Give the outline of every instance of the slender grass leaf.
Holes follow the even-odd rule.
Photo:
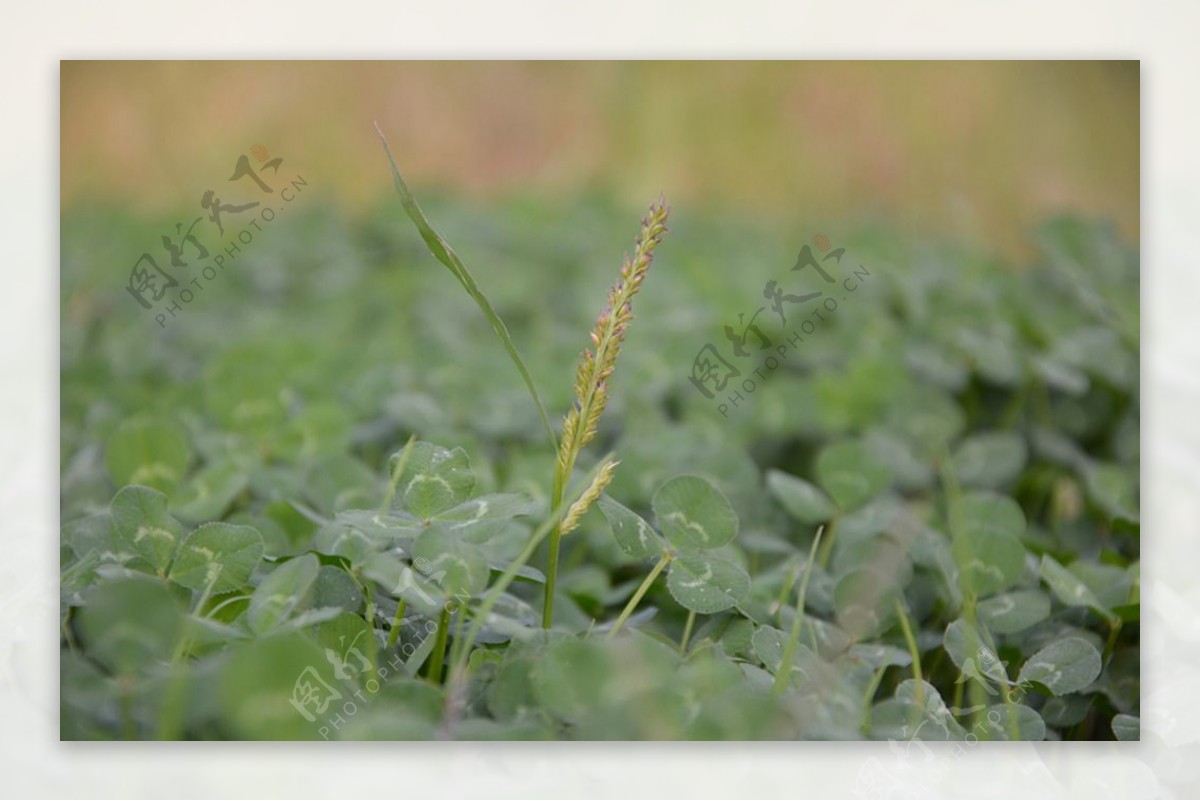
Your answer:
[[[532,377],[519,354],[506,326],[478,286],[465,265],[449,245],[433,227],[424,214],[400,172],[381,129],[376,124],[376,129],[384,148],[392,174],[394,185],[406,213],[412,221],[432,254],[452,273],[480,308],[519,372],[536,406],[550,443],[552,452],[557,452],[558,443],[551,423]]]

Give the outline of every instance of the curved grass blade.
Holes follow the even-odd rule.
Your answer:
[[[557,454],[558,443],[545,408],[537,391],[531,375],[519,354],[503,321],[495,311],[490,302],[478,287],[465,265],[449,245],[433,227],[424,214],[402,176],[394,159],[380,126],[376,122],[375,127],[389,162],[395,188],[405,211],[414,224],[430,251],[443,265],[447,267],[477,304],[501,341],[521,376],[536,406],[543,425],[551,443],[552,449]]]

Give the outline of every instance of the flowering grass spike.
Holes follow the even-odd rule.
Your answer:
[[[565,418],[559,444],[552,493],[552,506],[558,505],[580,452],[595,437],[600,419],[608,400],[608,381],[613,372],[627,328],[632,319],[632,300],[640,290],[653,260],[655,250],[664,237],[670,209],[661,195],[643,218],[632,257],[626,256],[617,282],[609,291],[607,305],[598,317],[590,336],[592,346],[583,351],[576,372],[574,403]],[[610,463],[599,472],[594,483],[568,512],[563,524],[551,532],[549,559],[542,624],[548,629],[552,624],[555,583],[561,536],[576,527],[580,518],[611,480],[616,463]]]

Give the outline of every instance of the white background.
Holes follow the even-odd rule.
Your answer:
[[[573,797],[870,796],[999,797],[1188,797],[1200,792],[1200,540],[1200,487],[1200,317],[1192,307],[1200,280],[1200,123],[1195,86],[1200,75],[1200,5],[1192,3],[885,2],[815,5],[756,2],[450,3],[207,2],[194,5],[113,1],[7,5],[0,17],[0,265],[5,277],[0,303],[0,529],[5,540],[0,565],[0,792],[16,796],[154,796],[317,797],[418,796]],[[472,744],[408,743],[287,745],[226,743],[102,744],[58,743],[57,557],[58,407],[58,96],[59,58],[157,58],[1056,58],[1134,58],[1142,61],[1143,117],[1143,512],[1142,735],[1141,744],[994,744],[898,756],[884,744]]]

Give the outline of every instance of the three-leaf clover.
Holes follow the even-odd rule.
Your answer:
[[[659,562],[639,593],[669,564],[667,587],[673,598],[692,613],[713,614],[735,606],[745,598],[750,588],[749,576],[740,564],[716,551],[732,542],[738,530],[738,518],[728,500],[706,479],[692,475],[681,475],[668,480],[653,495],[652,506],[658,525],[658,531],[641,517],[608,496],[600,498],[599,507],[608,522],[621,549],[632,557],[642,559],[657,557]],[[636,593],[631,604],[641,599]]]

